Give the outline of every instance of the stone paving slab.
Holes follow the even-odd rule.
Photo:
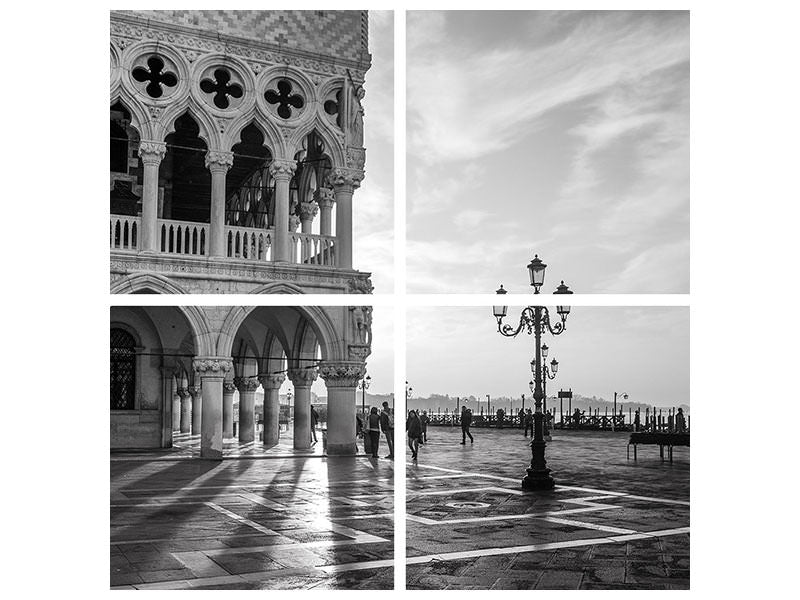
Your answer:
[[[626,458],[627,433],[556,431],[547,447],[547,460],[557,484],[555,491],[522,492],[521,480],[530,461],[530,447],[521,430],[472,430],[476,443],[460,446],[460,431],[454,427],[429,428],[429,441],[420,450],[418,461],[407,465],[407,588],[412,589],[689,589],[689,448],[675,448],[672,463],[640,452],[637,462]]]
[[[156,460],[111,461],[111,507],[110,582],[112,588],[169,589],[385,589],[393,588],[393,462],[354,457],[303,457],[258,461],[232,458],[222,461],[186,460],[160,461]]]

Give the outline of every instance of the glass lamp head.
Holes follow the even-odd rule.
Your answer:
[[[506,316],[508,307],[504,306],[495,305],[493,308],[493,313],[496,319],[500,319]],[[496,294],[501,295],[505,295],[507,292],[501,284],[500,289],[496,290]]]
[[[544,281],[546,265],[538,257],[536,254],[533,260],[528,264],[528,268],[530,281],[530,285],[535,288],[535,293],[539,293],[539,288],[543,285]]]

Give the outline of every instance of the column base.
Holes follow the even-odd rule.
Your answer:
[[[330,456],[353,456],[358,454],[358,448],[356,443],[338,444],[331,444],[329,440],[327,447],[327,454]]]
[[[201,449],[200,458],[204,459],[217,460],[222,460],[223,458],[222,451],[209,449]]]
[[[541,471],[535,471],[529,467],[526,477],[522,479],[522,489],[528,491],[552,490],[555,486],[555,481],[550,475],[550,469],[547,468]]]

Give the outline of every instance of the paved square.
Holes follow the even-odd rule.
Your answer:
[[[111,463],[111,587],[148,589],[336,589],[393,589],[393,466],[390,460],[371,461],[362,457],[325,459],[317,457],[228,459],[221,462],[175,457],[171,460],[144,460],[140,454],[128,460],[115,454]]]
[[[556,431],[547,447],[547,459],[558,487],[550,492],[522,492],[520,483],[530,459],[530,447],[520,430],[472,430],[476,443],[462,446],[459,428],[429,427],[429,443],[421,448],[418,463],[407,466],[407,585],[409,589],[689,589],[689,448],[675,448],[673,464],[660,461],[658,447],[639,447],[639,461],[626,460],[627,433]]]

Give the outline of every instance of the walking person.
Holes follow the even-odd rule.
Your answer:
[[[371,447],[372,455],[373,458],[379,458],[378,453],[378,445],[379,447],[381,429],[380,424],[380,417],[378,413],[377,407],[372,407],[367,417],[367,421],[366,425],[367,429],[366,433],[369,435]]]
[[[387,444],[389,447],[389,454],[384,458],[393,459],[394,457],[394,419],[389,408],[388,402],[385,401],[382,403],[383,409],[380,415],[380,426],[386,436]]]
[[[311,428],[311,432],[313,439],[314,444],[317,442],[316,429],[319,419],[319,415],[312,404],[311,406],[310,416]]]
[[[467,435],[470,439],[470,443],[474,443],[474,439],[470,432],[470,428],[472,421],[472,411],[465,406],[462,406],[462,409],[460,419],[462,434],[462,440],[461,445],[465,445]]]
[[[427,429],[429,422],[430,424],[430,419],[427,414],[427,411],[423,410],[422,414],[419,418],[421,427],[422,439],[422,444],[427,443]]]
[[[634,427],[634,431],[637,432],[640,430],[641,421],[640,420],[640,411],[641,410],[637,409],[634,414],[634,421],[633,423]]]
[[[533,416],[532,412],[530,408],[528,408],[525,414],[524,419],[524,437],[528,438],[527,437],[529,428],[531,433],[532,438],[534,434],[533,429]]]
[[[686,422],[684,413],[682,408],[678,408],[677,413],[675,417],[676,423],[676,433],[686,433]]]
[[[526,414],[524,409],[520,408],[518,412],[519,424],[520,429],[525,427],[525,418]]]
[[[408,436],[408,445],[412,452],[412,460],[417,460],[420,440],[422,436],[422,431],[420,419],[415,411],[411,409],[406,424],[406,429]]]

